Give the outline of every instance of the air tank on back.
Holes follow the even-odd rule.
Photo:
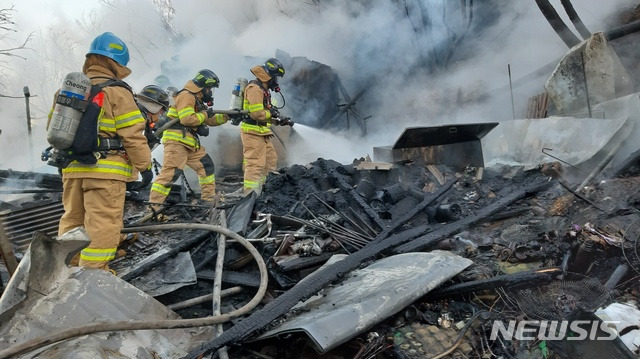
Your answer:
[[[61,150],[67,149],[72,145],[83,113],[86,107],[92,85],[90,80],[83,72],[71,72],[65,76],[62,86],[56,99],[56,102],[47,132],[47,141],[55,148]]]
[[[243,77],[239,77],[234,85],[231,98],[229,110],[242,110],[243,108],[244,95],[244,91],[248,83],[247,79]]]

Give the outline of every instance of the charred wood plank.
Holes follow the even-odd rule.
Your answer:
[[[394,231],[398,228],[406,223],[410,220],[415,216],[426,208],[430,206],[449,190],[459,179],[451,179],[434,194],[423,195],[423,200],[418,204],[410,211],[394,222],[374,238],[372,242],[378,242],[386,238]]]
[[[436,299],[449,297],[478,291],[494,289],[504,287],[511,289],[528,288],[544,284],[547,284],[557,276],[563,273],[561,267],[553,267],[536,270],[528,271],[505,275],[499,275],[491,278],[466,282],[452,285],[437,289],[426,295],[426,299]]]
[[[364,200],[355,190],[352,186],[347,183],[334,169],[328,167],[325,162],[320,162],[321,167],[331,178],[335,180],[341,189],[348,193],[351,198],[356,202],[365,213],[380,229],[384,229],[385,225],[377,214]]]
[[[324,264],[327,261],[335,254],[331,252],[326,252],[317,256],[301,257],[278,263],[278,266],[282,271],[287,272]]]
[[[511,210],[502,211],[495,214],[486,218],[486,222],[491,222],[501,220],[518,216],[522,214],[531,210],[531,208],[527,207],[522,207],[524,208],[519,208]]]
[[[222,274],[222,282],[226,284],[235,285],[245,287],[258,288],[260,285],[260,278],[259,273],[250,273],[231,271],[225,270]],[[197,279],[199,280],[214,281],[215,277],[215,270],[203,270],[197,273]]]
[[[455,222],[448,223],[433,231],[415,239],[408,243],[398,247],[394,251],[395,254],[402,253],[413,252],[423,250],[443,239],[456,233],[470,226],[484,221],[507,206],[518,200],[538,192],[547,188],[554,183],[542,178],[537,180],[525,187],[509,194],[485,207],[475,215],[466,217]]]

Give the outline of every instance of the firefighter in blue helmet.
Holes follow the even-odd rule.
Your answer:
[[[88,247],[84,248],[79,255],[79,265],[89,267],[109,270],[108,262],[115,257],[120,239],[127,181],[130,181],[135,170],[142,172],[151,168],[151,153],[144,135],[145,121],[128,86],[106,86],[94,99],[102,108],[98,121],[98,135],[102,138],[118,140],[123,144],[120,148],[101,152],[96,164],[89,165],[74,161],[62,170],[63,188],[62,199],[65,211],[59,223],[59,235],[77,227],[84,227],[91,241]],[[121,80],[130,75],[131,70],[126,67],[129,61],[129,53],[127,45],[119,38],[108,31],[94,38],[86,55],[83,70],[93,85],[100,84],[112,79]],[[53,107],[49,119],[53,113]]]

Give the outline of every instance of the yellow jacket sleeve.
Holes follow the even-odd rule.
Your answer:
[[[187,91],[182,91],[176,96],[175,101],[175,108],[177,112],[179,120],[182,125],[192,127],[196,127],[204,123],[207,116],[206,111],[202,111],[196,112],[195,107],[196,102],[195,95]]]
[[[113,119],[113,127],[106,130],[102,127],[100,131],[107,135],[114,129],[124,148],[128,158],[134,168],[142,172],[151,166],[151,153],[144,135],[145,123],[145,119],[136,104],[132,94],[127,89],[116,86],[104,88],[105,95],[108,102],[109,106],[104,108],[104,118]]]
[[[225,114],[214,114],[213,116],[208,118],[205,120],[205,124],[209,126],[217,126],[221,125],[225,123],[229,120],[229,116]]]
[[[253,120],[260,121],[267,121],[271,119],[270,111],[264,108],[264,94],[262,89],[257,85],[251,82],[245,89],[245,104],[244,108],[249,111],[249,115]]]

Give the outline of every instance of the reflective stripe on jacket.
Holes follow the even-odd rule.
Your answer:
[[[190,130],[185,129],[184,131],[181,129],[171,128],[163,132],[162,139],[162,143],[169,141],[176,141],[195,149],[200,147],[199,141],[194,134],[198,126],[202,125],[207,118],[206,111],[198,108],[196,101],[197,93],[202,90],[196,86],[192,81],[188,81],[183,90],[178,93],[175,98],[175,102],[173,106],[169,108],[167,115],[170,119],[178,118],[180,125],[184,126]]]
[[[161,142],[165,143],[169,141],[174,141],[182,143],[186,145],[195,149],[200,147],[199,140],[194,137],[189,131],[185,131],[184,134],[182,130],[170,129],[163,132]]]
[[[271,106],[270,102],[271,100],[269,92],[252,80],[245,89],[245,92],[243,104],[243,109],[249,111],[249,115],[254,121],[267,122],[264,126],[242,122],[240,127],[242,131],[262,136],[271,135],[272,133],[270,127],[271,112],[267,109]]]
[[[144,135],[145,120],[136,103],[132,93],[126,88],[119,86],[104,87],[99,96],[102,110],[98,120],[98,135],[107,138],[118,138],[124,147],[124,151],[113,151],[108,153],[105,158],[98,159],[97,165],[87,165],[74,161],[66,168],[61,170],[66,178],[91,178],[130,181],[134,167],[140,172],[150,167],[151,153]],[[92,84],[98,84],[114,78],[125,78],[131,71],[123,67],[128,73],[120,73],[110,65],[108,57],[103,59],[98,57],[97,63],[93,63],[83,70],[91,80]]]

